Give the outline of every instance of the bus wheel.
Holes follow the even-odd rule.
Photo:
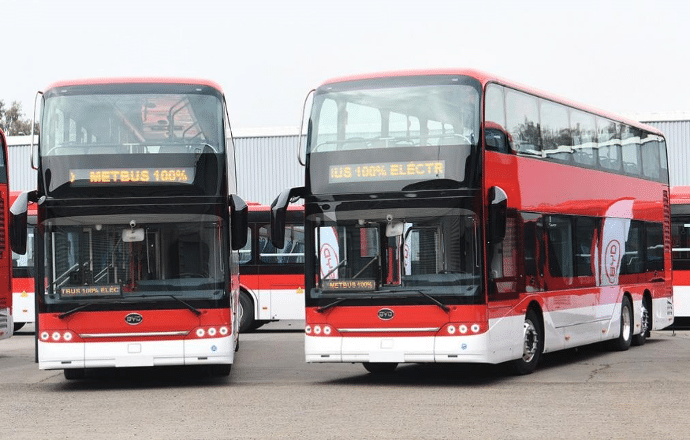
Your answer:
[[[632,344],[636,346],[641,346],[645,344],[646,340],[650,333],[652,327],[651,318],[651,309],[646,298],[643,298],[642,306],[641,329],[641,333],[637,335],[633,336]]]
[[[64,377],[68,380],[77,380],[85,378],[85,369],[77,368],[79,369],[64,369]]]
[[[543,335],[538,316],[534,309],[529,309],[526,314],[523,327],[523,356],[513,362],[513,367],[515,372],[520,375],[530,374],[535,371],[540,357],[543,351],[544,347]]]
[[[397,367],[398,363],[376,363],[364,362],[363,365],[365,369],[369,372],[373,374],[379,375],[392,373]]]
[[[624,351],[628,350],[632,342],[633,320],[633,316],[631,302],[628,297],[625,296],[622,301],[621,305],[620,334],[618,338],[612,341],[612,349],[620,351]]]
[[[239,332],[244,333],[252,330],[254,322],[253,309],[253,303],[249,295],[241,291],[239,297]]]

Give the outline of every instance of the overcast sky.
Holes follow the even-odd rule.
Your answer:
[[[105,1],[62,0],[58,1],[0,0],[0,30],[3,36],[0,64],[0,98],[8,105],[15,100],[22,102],[25,115],[31,116],[35,92],[60,79],[124,76],[186,76],[210,78],[221,84],[228,99],[231,123],[236,128],[297,127],[305,93],[329,78],[358,73],[414,68],[472,67],[605,110],[621,113],[689,111],[691,94],[690,2],[686,0],[490,0],[476,1],[408,0],[283,1],[131,0]]]

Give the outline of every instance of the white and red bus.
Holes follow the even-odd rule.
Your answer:
[[[34,254],[36,280],[43,282],[35,287],[37,315],[36,329],[38,362],[41,369],[64,369],[66,379],[81,378],[88,368],[176,365],[206,365],[222,376],[229,374],[238,341],[238,251],[245,243],[247,206],[236,194],[235,159],[224,96],[218,84],[204,79],[128,79],[69,81],[57,82],[38,94],[41,98],[41,128],[38,149],[32,148],[32,162],[38,170],[37,190],[20,194],[11,209],[12,249],[21,256],[26,253],[28,201],[38,202]]]
[[[277,247],[282,244],[282,222],[288,202],[301,195],[305,200],[305,295],[306,307],[305,350],[307,362],[362,362],[370,372],[390,372],[401,362],[511,362],[518,373],[532,373],[543,353],[608,340],[620,351],[644,342],[651,329],[662,329],[673,321],[668,171],[665,139],[656,129],[557,98],[474,70],[435,70],[356,76],[329,81],[315,90],[308,128],[305,186],[283,191],[272,205],[272,239]]]
[[[13,333],[11,277],[11,255],[8,224],[9,222],[9,198],[10,194],[8,186],[8,173],[7,160],[8,156],[6,139],[3,131],[0,129],[0,340],[11,337]]]
[[[30,203],[28,207],[27,218],[27,235],[26,252],[22,255],[12,252],[12,315],[14,323],[14,332],[20,330],[24,325],[35,322],[34,268],[34,254],[33,250],[34,238],[34,233],[36,225],[36,203]],[[11,205],[16,199],[21,192],[11,191]]]
[[[672,239],[672,247],[675,325],[689,326],[689,319],[691,308],[691,295],[689,266],[690,262],[690,242],[689,238],[690,230],[690,195],[688,186],[678,186],[671,189]]]
[[[286,214],[285,241],[283,248],[276,249],[271,242],[270,231],[270,206],[249,203],[248,223],[248,240],[244,248],[240,250],[240,332],[251,331],[271,321],[286,320],[304,320],[305,315],[304,292],[304,210],[298,206],[290,206]]]

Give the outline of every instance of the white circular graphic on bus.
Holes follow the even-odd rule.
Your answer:
[[[321,272],[321,277],[324,278],[328,274],[328,278],[333,279],[337,278],[337,271],[334,270],[338,264],[338,253],[331,244],[326,243],[321,246],[320,250]]]

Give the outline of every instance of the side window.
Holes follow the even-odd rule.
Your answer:
[[[248,264],[252,259],[252,230],[248,226],[247,241],[243,248],[239,250],[239,261],[240,265]]]
[[[596,251],[597,229],[599,220],[595,218],[580,217],[576,219],[574,258],[577,276],[581,277],[594,275],[593,271],[595,263],[592,256]]]
[[[572,110],[570,116],[570,124],[572,139],[574,163],[582,165],[592,167],[597,164],[596,152],[597,132],[595,117],[592,115],[582,111]]]
[[[641,156],[643,168],[643,175],[648,178],[656,180],[660,179],[661,172],[660,157],[660,150],[658,137],[651,134],[647,134],[641,143]]]
[[[621,171],[621,148],[620,125],[612,121],[602,118],[597,118],[597,130],[599,161],[600,168],[609,171],[613,171],[617,172]]]
[[[622,153],[623,169],[625,173],[637,176],[641,176],[640,145],[640,130],[636,128],[625,125],[622,128],[621,140],[622,142]]]
[[[538,124],[539,124],[538,103],[537,98],[532,96],[509,89],[507,89],[506,96],[506,117],[507,125],[511,138],[511,145],[513,150],[519,153],[533,155],[541,155],[539,141],[540,136]]]
[[[646,271],[664,271],[664,246],[662,225],[654,223],[646,223]]]
[[[570,160],[571,156],[571,148],[572,142],[570,134],[568,110],[566,107],[546,100],[540,100],[540,127],[542,142],[542,152],[549,158],[564,162]]]
[[[331,151],[336,149],[336,144],[333,142],[337,140],[337,116],[338,114],[337,105],[335,101],[331,99],[325,99],[319,110],[317,128],[318,138],[321,145],[315,145],[311,146],[311,149],[319,148],[320,151]]]
[[[573,258],[572,223],[570,218],[563,216],[546,216],[548,247],[549,270],[552,277],[569,278],[574,276]]]
[[[661,179],[664,183],[668,183],[668,167],[667,154],[666,143],[664,138],[659,141],[660,155],[660,160],[661,172],[662,174]]]
[[[485,96],[485,123],[484,132],[486,149],[505,153],[509,153],[509,146],[506,128],[506,122],[504,106],[504,88],[494,84],[487,85]]]
[[[672,205],[673,212],[672,223],[672,258],[674,270],[689,270],[690,259],[691,255],[690,226],[691,228],[688,211],[684,214],[675,214],[677,205]],[[686,210],[690,209],[687,204]]]
[[[522,262],[524,266],[525,282],[525,288],[527,292],[536,291],[540,291],[544,289],[542,281],[544,264],[544,249],[542,237],[543,226],[542,228],[543,219],[541,215],[530,213],[521,213],[522,223],[522,235],[523,239],[522,252],[519,248],[519,253],[523,252],[519,259],[519,264]]]
[[[644,247],[643,236],[645,228],[643,222],[637,221],[631,221],[629,232],[625,245],[624,253],[622,258],[620,274],[624,275],[631,274],[639,274],[645,271]]]
[[[260,242],[259,258],[260,262],[272,264],[304,263],[304,253],[305,249],[304,236],[304,227],[301,225],[286,225],[285,230],[285,240],[283,249],[277,249],[271,244],[269,235],[270,227],[266,225],[259,229]]]

